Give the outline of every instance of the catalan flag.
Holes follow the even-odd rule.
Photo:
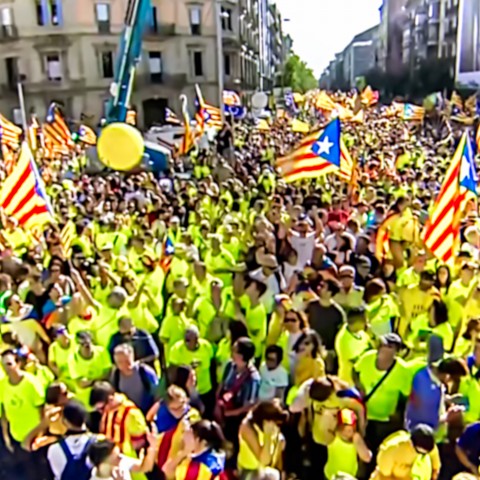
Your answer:
[[[165,121],[167,124],[176,125],[181,125],[181,121],[180,120],[174,112],[169,107],[165,107]]]
[[[74,147],[74,142],[73,142],[70,130],[66,123],[64,117],[57,104],[52,103],[47,112],[46,121],[43,126],[43,132],[45,139],[46,148],[52,152],[66,154]]]
[[[224,452],[218,452],[211,449],[207,449],[198,455],[188,457],[178,465],[175,471],[175,476],[176,480],[221,480],[228,477],[223,475],[225,467],[225,461],[226,457]]]
[[[174,244],[170,236],[167,236],[163,244],[162,255],[160,261],[160,265],[166,274],[169,271],[173,255],[175,251]]]
[[[450,112],[452,116],[455,116],[463,112],[463,102],[461,96],[455,91],[453,91],[451,97],[450,103],[451,107],[451,112]]]
[[[222,118],[220,109],[211,105],[207,104],[204,100],[200,87],[196,83],[195,87],[196,91],[196,100],[197,112],[195,116],[200,134],[204,132],[206,127],[214,128],[220,130],[222,127]]]
[[[340,178],[345,181],[348,182],[352,181],[353,174],[354,168],[354,162],[342,138],[340,138],[340,152],[341,156],[340,161],[340,168],[337,173]]]
[[[439,193],[435,201],[431,215],[422,233],[422,238],[425,244],[435,257],[445,263],[452,261],[459,241],[462,208],[462,204],[469,193],[476,196],[476,171],[473,152],[467,132],[464,132],[447,171]]]
[[[277,160],[277,167],[281,170],[283,178],[287,182],[292,182],[309,178],[314,178],[322,176],[328,173],[336,173],[340,172],[342,154],[341,153],[341,131],[339,119],[335,119],[326,126],[324,130],[320,132],[317,138],[311,144],[303,144],[291,154]]]
[[[12,172],[5,180],[0,191],[0,205],[8,216],[16,218],[20,226],[31,229],[53,221],[53,212],[41,178],[38,171],[31,151],[27,143],[23,142],[19,158]]]
[[[93,129],[87,125],[81,124],[78,130],[78,140],[87,145],[93,146],[97,144],[97,136]]]
[[[71,246],[74,239],[76,235],[76,229],[75,225],[73,221],[69,220],[64,226],[61,231],[60,235],[60,239],[64,254],[66,258],[69,258],[71,254]]]
[[[425,115],[425,108],[408,103],[403,106],[402,120],[407,121],[416,121],[423,122]]]
[[[379,92],[377,91],[373,91],[371,87],[367,86],[363,91],[361,94],[361,102],[365,105],[369,107],[374,105],[378,103],[379,97]]]
[[[22,129],[13,123],[8,120],[7,118],[0,114],[0,136],[1,144],[9,147],[13,149],[18,149],[20,145],[20,138],[22,134]]]
[[[231,106],[241,106],[242,104],[241,99],[238,93],[234,91],[230,90],[224,90],[223,95],[223,101],[224,105]]]
[[[31,150],[35,151],[41,146],[43,146],[42,138],[39,138],[42,132],[41,127],[36,115],[32,115],[28,127],[28,140]]]
[[[179,147],[179,155],[188,155],[190,151],[194,148],[195,144],[195,133],[192,129],[190,123],[190,119],[187,108],[187,100],[186,96],[182,95],[181,98],[183,103],[182,108],[182,112],[184,119],[184,129],[185,129],[182,141]]]
[[[321,91],[317,96],[316,100],[315,101],[315,106],[317,110],[321,110],[325,111],[330,112],[336,109],[337,105],[330,97],[325,91]]]

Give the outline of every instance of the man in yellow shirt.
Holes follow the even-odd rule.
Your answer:
[[[342,326],[335,339],[335,351],[337,355],[339,365],[338,374],[339,378],[347,382],[348,384],[353,385],[352,371],[353,366],[363,353],[372,348],[371,339],[365,330],[366,326],[365,312],[364,308],[356,308],[350,310],[347,315],[347,323]]]
[[[436,480],[439,473],[441,464],[438,450],[435,444],[434,433],[430,426],[423,424],[419,424],[409,433],[405,431],[400,431],[395,433],[390,436],[381,444],[377,458],[377,466],[370,479],[375,480]]]

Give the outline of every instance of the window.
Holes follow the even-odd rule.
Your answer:
[[[161,52],[155,52],[151,51],[153,52],[149,52],[149,66],[151,81],[155,83],[160,83],[162,80],[162,56]]]
[[[46,57],[46,64],[47,76],[48,80],[53,81],[61,81],[63,76],[62,75],[60,56],[57,54],[48,54]]]
[[[1,15],[0,17],[1,21],[1,25],[5,27],[11,26],[13,25],[12,12],[12,11],[10,7],[5,7],[1,8]]]
[[[231,58],[230,54],[225,54],[224,57],[224,73],[226,76],[230,76],[231,74]]]
[[[100,33],[110,33],[110,5],[105,3],[96,3],[95,8],[96,17],[98,28]]]
[[[7,84],[9,88],[15,88],[18,80],[18,57],[9,57],[4,60],[5,64],[5,68],[7,80]]]
[[[233,31],[232,24],[232,11],[231,9],[223,8],[222,6],[221,11],[221,18],[222,30],[227,31]]]
[[[201,7],[194,7],[190,9],[190,20],[191,34],[194,35],[201,35],[201,13],[202,15]]]
[[[101,73],[103,78],[113,78],[114,74],[113,56],[113,52],[107,51],[109,52],[102,52],[100,57],[101,63]]]
[[[42,26],[43,26],[47,25],[49,21],[49,17],[48,6],[45,1],[41,0],[37,0],[36,3],[36,7],[37,25]]]
[[[158,32],[158,25],[157,12],[157,8],[156,6],[152,6],[151,11],[151,19],[150,27],[152,32]]]
[[[56,26],[61,25],[63,24],[62,1],[63,0],[50,0],[51,24]]]
[[[197,51],[193,52],[193,72],[195,77],[199,77],[203,76],[203,55],[201,51]]]

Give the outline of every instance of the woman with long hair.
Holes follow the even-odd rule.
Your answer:
[[[266,467],[281,468],[282,453],[284,448],[285,442],[283,437],[280,431],[280,427],[285,423],[288,418],[288,412],[284,410],[278,400],[274,399],[269,401],[263,401],[254,406],[241,423],[239,431],[239,451],[237,461],[240,479],[246,479],[252,474]]]
[[[324,353],[322,342],[319,335],[313,329],[307,329],[301,334],[293,348],[295,355],[293,362],[293,385],[288,394],[287,399],[288,406],[295,397],[299,387],[307,380],[324,376],[325,374],[325,363],[323,359]]]
[[[225,466],[225,455],[224,450],[225,440],[221,428],[216,422],[208,420],[202,420],[193,424],[186,429],[183,436],[183,449],[174,457],[168,460],[164,465],[162,470],[167,479],[184,480],[190,480],[192,471],[198,472],[196,478],[208,478],[212,480],[217,479],[224,472]]]

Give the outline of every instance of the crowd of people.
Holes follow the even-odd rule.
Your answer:
[[[422,246],[421,233],[460,133],[444,126],[412,125],[386,115],[385,106],[367,110],[364,125],[344,125],[344,138],[356,162],[355,180],[348,185],[333,175],[287,185],[275,167],[275,160],[300,141],[285,118],[274,121],[268,133],[257,131],[253,125],[226,125],[208,146],[174,162],[168,175],[157,178],[153,173],[86,175],[71,159],[41,168],[58,222],[44,227],[42,234],[24,229],[15,218],[2,214],[0,274],[1,347],[0,396],[2,434],[0,440],[0,477],[24,480],[144,479],[209,480],[214,478],[265,479],[311,479],[446,480],[464,472],[478,479],[480,463],[480,289],[478,273],[480,258],[480,223],[476,204],[471,201],[462,221],[462,238],[454,264],[441,264]],[[388,228],[389,251],[378,253],[378,231],[392,212],[397,215]],[[66,246],[61,233],[70,222],[76,233]]]

